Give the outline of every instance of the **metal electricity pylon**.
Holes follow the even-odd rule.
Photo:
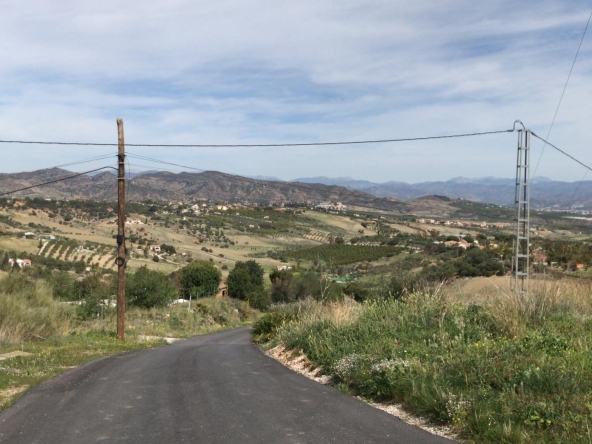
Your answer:
[[[515,204],[516,218],[515,238],[513,245],[513,268],[515,279],[515,290],[516,294],[524,294],[528,293],[529,286],[530,246],[529,238],[530,226],[530,141],[531,131],[526,129],[522,122],[516,121],[523,125],[523,129],[518,131],[517,167],[516,172]]]

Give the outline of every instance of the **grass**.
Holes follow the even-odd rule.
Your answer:
[[[279,306],[261,318],[254,326],[255,339],[270,345],[282,343],[290,349],[303,353],[326,374],[331,376],[334,384],[343,391],[376,400],[401,402],[411,411],[430,418],[433,422],[450,425],[465,439],[476,442],[538,443],[555,442],[589,442],[592,438],[592,306],[588,284],[575,281],[542,281],[534,284],[531,296],[519,298],[501,290],[496,294],[480,298],[480,304],[461,303],[438,291],[418,293],[401,300],[375,300],[359,305],[350,301],[344,304],[324,305],[311,301]]]

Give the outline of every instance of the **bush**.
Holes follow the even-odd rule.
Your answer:
[[[275,303],[295,301],[296,297],[294,285],[294,276],[292,272],[288,270],[274,270],[269,276],[272,284],[271,295],[271,300]]]
[[[201,260],[194,260],[180,270],[180,289],[183,296],[188,299],[190,293],[194,295],[197,291],[200,297],[205,296],[216,296],[222,275],[212,262]]]
[[[293,305],[278,305],[271,311],[262,316],[253,324],[252,331],[254,338],[259,342],[267,342],[274,338],[278,330],[285,326],[288,323],[297,319],[301,311],[298,306],[291,304]]]
[[[54,271],[48,279],[48,283],[52,286],[53,292],[54,297],[60,300],[67,301],[72,301],[78,298],[77,296],[75,280],[73,278],[69,273],[62,271]]]
[[[270,306],[271,302],[269,293],[262,289],[255,291],[251,292],[246,295],[246,299],[249,303],[249,305],[256,309],[261,310],[266,310]]]
[[[263,291],[264,287],[263,277],[264,271],[262,267],[254,260],[247,261],[237,261],[234,268],[229,274],[227,280],[229,296],[235,298],[246,300],[249,296]]]
[[[167,305],[177,298],[177,290],[169,282],[167,276],[163,273],[156,271],[150,270],[144,265],[134,273],[127,276],[126,283],[126,299],[129,305],[143,308],[162,307]]]
[[[115,292],[115,282],[111,281],[97,273],[93,273],[80,280],[75,283],[75,298],[82,303],[78,306],[78,315],[83,319],[90,319],[99,316],[105,309],[105,305],[104,301],[110,300]]]
[[[357,302],[362,302],[369,298],[370,294],[370,289],[366,286],[360,283],[356,282],[352,282],[347,284],[344,290],[345,294],[353,297]]]

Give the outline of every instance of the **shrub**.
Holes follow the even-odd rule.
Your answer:
[[[229,274],[227,280],[229,296],[240,299],[246,299],[249,294],[263,291],[263,280],[264,270],[257,262],[253,260],[236,262],[234,269]]]
[[[190,293],[194,294],[198,291],[200,296],[213,296],[217,294],[219,285],[221,280],[221,273],[211,261],[196,260],[183,267],[180,271],[180,277],[179,281],[181,294],[188,299]]]
[[[145,266],[139,268],[136,272],[127,276],[126,283],[126,298],[130,306],[134,306],[146,308],[166,306],[177,297],[177,290],[169,282],[167,276],[163,273],[156,271],[150,270]]]

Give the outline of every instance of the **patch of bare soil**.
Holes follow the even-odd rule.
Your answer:
[[[283,344],[279,345],[266,351],[267,355],[273,358],[292,370],[305,376],[319,383],[327,385],[331,385],[331,377],[322,374],[320,368],[315,368],[305,355],[298,355],[294,351],[286,349]],[[427,431],[433,434],[455,440],[459,439],[452,431],[449,427],[435,426],[429,423],[425,418],[416,416],[404,410],[401,404],[392,403],[391,404],[372,402],[360,397],[356,397],[359,399],[378,409],[382,410],[398,418],[404,422],[410,424]]]

